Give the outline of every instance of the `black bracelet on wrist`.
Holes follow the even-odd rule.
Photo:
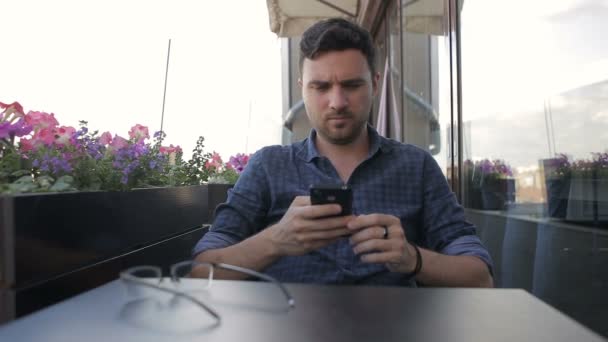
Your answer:
[[[417,245],[413,244],[412,245],[416,252],[416,264],[414,270],[406,276],[409,278],[415,277],[421,270],[422,266],[422,259],[420,251]]]

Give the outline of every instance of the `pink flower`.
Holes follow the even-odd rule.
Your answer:
[[[131,128],[128,134],[130,138],[135,140],[137,142],[149,138],[149,132],[147,127],[139,124],[137,124]]]
[[[29,139],[21,138],[19,142],[20,144],[20,150],[23,152],[28,152],[34,149],[34,144],[32,140],[33,139]]]
[[[14,119],[25,116],[23,110],[22,106],[16,101],[10,104],[7,104],[0,102],[0,109],[3,109],[2,114],[5,114],[1,116],[0,115],[0,120],[13,121]],[[11,120],[8,119],[11,114],[14,114]]]
[[[163,154],[168,154],[181,152],[182,150],[180,146],[173,146],[172,144],[168,147],[162,146],[159,148],[159,152]]]
[[[70,141],[70,140],[76,131],[74,127],[68,126],[62,126],[55,130],[55,142],[56,144],[61,146],[68,145]]]
[[[26,122],[29,125],[33,127],[35,131],[38,131],[47,128],[52,128],[56,127],[59,123],[55,118],[53,113],[49,114],[44,112],[33,111],[29,111],[25,116]]]
[[[110,149],[115,151],[126,147],[128,146],[128,140],[117,135],[115,135],[109,147],[110,147]]]
[[[55,140],[55,129],[53,128],[43,128],[36,132],[32,138],[33,141],[35,146],[41,144],[43,144],[47,146],[51,146]]]
[[[104,146],[109,145],[112,141],[112,137],[110,132],[105,132],[103,133],[102,133],[99,139],[99,143]]]
[[[223,165],[223,163],[221,157],[218,153],[214,151],[210,160],[208,160],[205,164],[205,168],[210,169],[214,169],[219,170]]]

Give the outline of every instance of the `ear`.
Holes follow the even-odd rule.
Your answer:
[[[304,86],[303,85],[302,79],[300,78],[299,77],[297,82],[300,87]]]
[[[381,73],[377,72],[373,75],[372,76],[372,84],[373,96],[375,96],[377,95],[379,91],[379,86],[380,74]]]

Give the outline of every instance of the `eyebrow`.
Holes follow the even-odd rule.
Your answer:
[[[357,85],[365,83],[365,79],[361,78],[351,78],[353,79],[348,79],[338,82],[341,86]],[[317,86],[321,87],[323,86],[327,86],[331,84],[332,83],[328,81],[316,80],[312,80],[308,82],[309,87],[310,86]]]

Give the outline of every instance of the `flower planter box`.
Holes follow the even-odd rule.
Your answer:
[[[234,184],[208,184],[208,213],[209,223],[212,223],[215,216],[215,209],[222,203],[226,202],[228,190],[232,188]]]
[[[482,185],[480,189],[481,195],[481,201],[482,209],[491,210],[500,210],[504,209],[507,203],[513,203],[515,200],[515,179],[487,179]]]
[[[26,287],[42,280],[124,253],[200,226],[208,221],[208,190],[205,185],[184,187],[145,189],[123,192],[86,192],[43,194],[27,194],[0,198],[0,207],[3,213],[0,228],[2,235],[2,252],[1,283],[16,288]]]
[[[152,245],[157,252],[165,255],[166,263],[178,261],[170,258],[188,258],[192,248],[202,233],[201,225],[211,222],[210,209],[225,201],[227,186],[201,186],[143,189],[126,192],[85,192],[42,194],[27,194],[12,196],[0,196],[0,298],[5,297],[0,306],[0,322],[14,317],[16,311],[19,316],[19,293],[44,292],[37,289],[50,282],[54,282],[57,289],[57,279],[79,279],[78,292],[101,284],[115,278],[120,267],[124,267],[124,261],[113,262],[130,254],[129,260],[140,263],[158,263],[160,260],[150,260],[150,253],[139,253]],[[105,272],[102,278],[97,271],[87,272],[85,278],[73,276],[85,269],[95,268],[97,264]],[[64,294],[54,295],[53,302],[75,294],[72,289]],[[161,246],[170,239],[173,246],[171,250]],[[107,265],[112,260],[112,270],[108,271]]]
[[[580,222],[608,222],[608,179],[594,179],[590,177],[586,178],[582,177],[573,177],[570,181],[568,204],[567,205],[566,220]]]
[[[545,183],[547,194],[547,212],[549,217],[565,219],[568,205],[568,199],[570,195],[570,177],[562,177],[560,178],[546,178]]]

